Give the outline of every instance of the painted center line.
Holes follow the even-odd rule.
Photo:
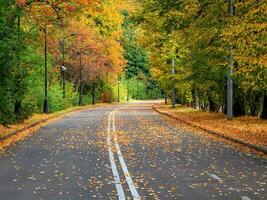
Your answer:
[[[222,181],[222,179],[216,175],[214,174],[208,174],[209,176],[216,180],[221,181]]]
[[[112,172],[114,179],[114,181],[116,188],[119,200],[125,200],[125,194],[122,186],[121,183],[118,171],[116,165],[113,152],[112,152],[110,136],[110,127],[111,123],[112,111],[109,116],[108,123],[107,134],[108,132],[107,140],[108,148],[109,158],[111,166]]]
[[[119,143],[117,142],[117,138],[116,133],[114,137],[115,142],[115,146],[116,150],[119,160],[122,170],[126,179],[126,181],[127,183],[134,200],[136,200],[140,199],[140,197],[132,179],[129,172],[123,156],[120,149]],[[112,122],[113,132],[115,131],[115,112],[113,112]]]
[[[118,195],[118,199],[122,200],[126,199],[124,191],[122,186],[114,157],[114,155],[112,151],[112,146],[111,139],[110,134],[111,136],[111,121],[112,123],[112,131],[114,134],[114,142],[117,156],[118,156],[121,167],[127,183],[130,190],[132,196],[134,200],[138,200],[141,199],[136,188],[128,169],[125,161],[120,148],[119,144],[117,140],[117,137],[115,133],[115,112],[113,111],[109,114],[107,133],[108,131],[107,140],[108,148],[109,158],[111,165],[112,172],[114,179],[114,181]]]
[[[250,198],[246,196],[242,196],[242,198],[241,196],[242,200],[252,200]]]

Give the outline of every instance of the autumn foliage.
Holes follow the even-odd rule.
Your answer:
[[[107,94],[108,101],[112,100],[112,88],[118,77],[122,73],[125,63],[123,46],[121,40],[123,36],[122,25],[124,19],[121,13],[123,9],[132,10],[132,4],[127,1],[120,1],[110,0],[106,1],[92,0],[19,0],[14,1],[9,0],[5,1],[0,1],[1,41],[0,47],[1,51],[0,60],[1,64],[0,75],[0,123],[7,124],[18,122],[28,117],[33,113],[42,111],[44,94],[44,55],[45,49],[47,50],[48,82],[49,99],[51,112],[64,109],[70,106],[77,104],[77,97],[79,92],[85,98],[88,104],[96,95],[100,99],[101,94]],[[62,98],[62,92],[66,93],[66,98]],[[65,80],[63,87],[63,75]]]
[[[232,52],[233,64],[231,77],[233,80],[233,112],[235,116],[247,115],[260,116],[267,119],[267,98],[266,29],[266,3],[263,1],[256,1],[252,0],[244,1],[233,1],[233,15],[229,15],[229,5],[230,0],[224,1],[177,0],[173,1],[146,0],[142,2],[142,10],[139,17],[140,23],[139,42],[146,46],[150,54],[150,59],[154,78],[160,82],[160,86],[167,96],[171,96],[171,89],[175,86],[177,103],[215,112],[226,112],[226,98],[227,80],[226,73],[229,62],[229,46],[233,47]],[[172,58],[175,62],[175,75],[170,74]]]

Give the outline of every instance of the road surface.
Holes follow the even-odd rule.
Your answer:
[[[151,109],[154,102],[142,102],[110,106],[76,112],[43,127],[33,136],[10,147],[0,154],[0,200],[55,200],[122,199],[186,199],[190,200],[215,199],[240,199],[244,200],[255,199],[267,199],[267,160],[256,156],[250,156],[223,143],[205,138],[197,134],[188,132],[173,126],[166,121],[158,114]]]

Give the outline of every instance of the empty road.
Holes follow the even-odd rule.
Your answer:
[[[140,102],[103,107],[75,112],[53,122],[39,129],[38,133],[8,148],[0,154],[0,200],[55,200],[59,199],[71,200],[106,199],[177,199],[200,200],[209,199],[239,199],[244,200],[267,199],[267,164],[266,159],[244,153],[222,142],[214,141],[194,133],[189,132],[172,125],[152,109],[154,102]]]

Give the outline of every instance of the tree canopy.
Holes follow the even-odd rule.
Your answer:
[[[200,104],[201,108],[213,111],[226,110],[226,73],[228,62],[228,49],[229,45],[233,46],[233,53],[234,65],[232,77],[234,81],[234,114],[237,115],[249,114],[254,115],[260,115],[262,110],[266,110],[264,102],[266,102],[267,75],[266,54],[266,4],[262,1],[235,1],[234,6],[234,15],[229,17],[228,13],[229,1],[183,0],[168,1],[148,0],[142,3],[142,10],[139,14],[140,27],[142,31],[140,33],[140,42],[148,49],[154,78],[158,80],[163,90],[170,91],[172,78],[175,78],[175,84],[177,97],[177,101],[188,105],[195,104]],[[170,59],[174,58],[176,63],[175,68],[176,74],[172,77],[170,74]],[[263,111],[262,115],[266,115]]]
[[[142,99],[149,98],[156,98],[164,93],[170,96],[173,85],[176,91],[176,101],[184,105],[191,105],[197,108],[218,112],[226,112],[226,74],[229,58],[229,47],[233,48],[233,71],[231,77],[234,83],[234,115],[248,115],[267,117],[267,104],[266,9],[266,2],[253,0],[243,1],[235,0],[233,16],[228,15],[229,1],[187,0],[145,0],[141,1],[115,0],[69,0],[0,0],[0,123],[5,125],[18,122],[28,117],[33,113],[39,113],[43,110],[45,73],[44,62],[45,57],[44,53],[47,49],[48,83],[48,96],[50,104],[50,112],[64,109],[77,104],[79,99],[83,97],[85,103],[93,102],[97,99],[104,101],[114,101],[114,89],[117,84],[117,80],[122,80],[121,85],[127,88],[127,94],[134,98]],[[175,60],[175,74],[171,75],[171,60]]]

